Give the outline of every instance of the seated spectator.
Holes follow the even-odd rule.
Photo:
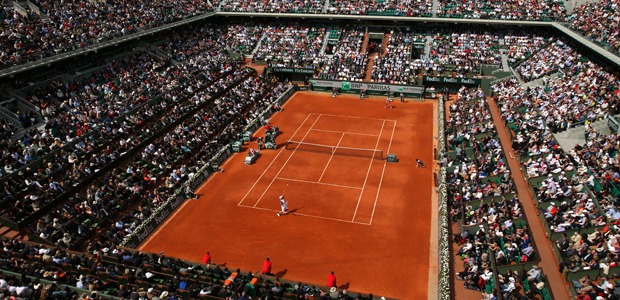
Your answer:
[[[590,2],[584,3],[574,8],[573,12],[568,18],[571,28],[583,34],[589,39],[598,42],[603,46],[616,53],[620,52],[620,37],[618,36],[617,21],[620,16],[617,0],[603,0],[605,1]]]

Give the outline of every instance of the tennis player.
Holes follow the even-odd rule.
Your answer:
[[[392,103],[393,99],[388,95],[385,103],[385,108],[393,108]]]
[[[282,215],[288,214],[288,205],[287,207],[288,202],[286,200],[285,202],[284,196],[280,196],[279,198],[280,200],[281,212],[277,213],[278,217]]]
[[[426,168],[426,167],[423,162],[419,159],[416,159],[417,164],[416,167],[417,168],[419,167]]]

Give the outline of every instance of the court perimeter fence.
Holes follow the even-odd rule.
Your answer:
[[[438,299],[443,300],[450,300],[450,255],[449,234],[448,227],[449,225],[447,213],[447,197],[446,170],[442,165],[439,170],[438,221],[438,254]],[[445,153],[445,129],[444,96],[443,94],[438,97],[438,153]]]
[[[160,225],[187,199],[185,191],[188,186],[194,190],[199,186],[212,174],[218,171],[220,165],[233,154],[231,142],[220,149],[217,154],[197,171],[195,175],[186,182],[170,197],[161,206],[155,210],[151,216],[123,240],[120,246],[135,249]],[[294,92],[294,87],[289,87],[285,92],[267,107],[254,117],[252,121],[243,129],[243,132],[249,131],[253,132],[263,125],[264,120],[275,112],[274,105],[277,104],[281,105],[288,100]]]

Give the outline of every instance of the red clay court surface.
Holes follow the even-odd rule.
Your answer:
[[[199,262],[206,251],[210,251],[214,262],[246,271],[258,271],[267,256],[273,263],[273,272],[285,279],[325,285],[329,271],[335,271],[339,286],[350,290],[401,299],[426,299],[428,294],[429,250],[431,225],[431,208],[432,168],[416,168],[416,157],[431,165],[433,146],[433,102],[394,102],[394,109],[385,109],[383,99],[361,99],[353,96],[332,97],[328,94],[302,93],[295,94],[285,105],[283,112],[274,114],[270,123],[279,127],[282,133],[277,139],[278,150],[263,150],[255,164],[249,166],[242,163],[249,147],[257,148],[255,137],[264,136],[264,129],[259,129],[241,153],[234,155],[221,166],[226,172],[213,174],[198,190],[199,199],[189,200],[139,248],[145,251],[154,252]],[[318,152],[284,149],[285,140],[333,146],[368,149],[360,155],[332,155],[330,151]],[[275,214],[280,210],[278,197],[284,192],[292,214],[279,217]],[[388,153],[397,155],[399,163],[392,163],[370,157],[375,149],[382,150],[384,159]]]

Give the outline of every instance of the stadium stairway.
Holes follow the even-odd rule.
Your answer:
[[[553,134],[555,138],[566,151],[572,150],[576,144],[585,144],[585,124],[581,124],[561,132]],[[605,119],[593,122],[590,124],[595,131],[600,135],[609,135],[611,131],[608,125],[608,121],[605,117]]]
[[[372,78],[371,79],[372,72],[374,65],[374,59],[377,55],[376,51],[375,53],[372,53],[368,58],[368,63],[366,68],[365,75],[363,81],[366,82],[371,82]]]
[[[430,50],[430,46],[432,42],[432,36],[431,34],[427,34],[424,48],[423,59],[428,59],[429,57]]]
[[[14,239],[23,240],[28,240],[28,236],[17,231],[13,230],[10,228],[0,225],[0,238]]]
[[[544,86],[544,78],[553,79],[554,79],[560,76],[560,74],[558,71],[547,76],[539,78],[535,80],[527,82],[524,83],[523,86],[529,87]]]
[[[507,54],[503,53],[501,54],[502,62],[502,70],[508,72],[510,72],[510,70],[507,58]]]
[[[369,35],[368,32],[365,32],[364,34],[364,38],[362,43],[362,47],[361,48],[360,53],[366,53],[366,51],[369,39]]]
[[[329,37],[329,32],[330,32],[332,28],[331,27],[327,27],[325,32],[326,32],[321,49],[320,50],[319,55],[321,56],[325,55],[325,51],[328,43]]]
[[[439,6],[439,0],[433,0],[432,2],[432,6],[431,10],[432,14],[432,17],[437,17],[437,10]]]
[[[381,53],[381,57],[384,57],[386,53],[387,49],[387,47],[391,33],[386,33],[383,38],[382,43]]]
[[[264,32],[261,36],[257,43],[255,47],[252,51],[251,54],[254,55],[260,47],[260,46],[262,43],[262,42],[265,38],[267,34],[267,32]]]

